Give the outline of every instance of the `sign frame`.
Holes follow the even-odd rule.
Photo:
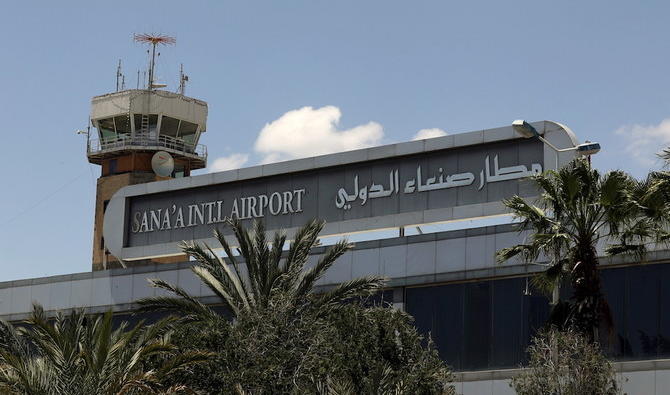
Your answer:
[[[179,255],[181,251],[177,242],[171,242],[132,246],[128,246],[129,225],[131,221],[130,202],[132,198],[174,191],[180,191],[209,186],[233,183],[265,177],[290,174],[385,159],[402,158],[412,155],[483,145],[497,142],[521,139],[510,126],[444,136],[436,138],[406,142],[344,152],[219,172],[128,186],[120,189],[108,203],[103,224],[103,232],[107,249],[118,259],[125,261]],[[442,208],[399,213],[331,222],[325,225],[322,236],[330,236],[427,224],[501,215],[508,213],[501,201],[493,201]],[[559,148],[571,148],[578,144],[577,138],[569,128],[551,120],[531,123],[547,141]],[[543,170],[554,169],[558,158],[559,167],[568,162],[575,156],[575,151],[557,152],[545,144],[543,148]],[[216,246],[215,238],[209,237],[197,240]],[[298,226],[284,229],[290,240]],[[231,235],[226,238],[234,245],[236,240]]]

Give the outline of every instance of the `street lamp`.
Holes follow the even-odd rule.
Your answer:
[[[574,147],[559,149],[543,137],[540,134],[532,125],[524,120],[516,120],[511,124],[516,133],[525,138],[537,138],[556,152],[556,165],[555,169],[558,170],[559,166],[559,153],[563,152],[574,151],[579,155],[588,157],[599,152],[601,147],[599,143],[587,141]]]

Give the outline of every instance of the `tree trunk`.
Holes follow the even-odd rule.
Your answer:
[[[575,252],[574,259],[575,265],[572,272],[571,279],[573,290],[573,301],[574,305],[570,320],[570,324],[578,330],[592,342],[597,342],[598,338],[598,330],[601,318],[600,314],[603,295],[602,294],[598,266],[598,260],[595,248],[589,243],[588,245],[578,246]]]

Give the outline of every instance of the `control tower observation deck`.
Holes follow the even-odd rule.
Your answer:
[[[174,158],[174,176],[188,176],[190,171],[206,167],[207,150],[204,145],[198,144],[200,135],[206,131],[207,103],[172,92],[156,90],[127,90],[98,96],[92,98],[91,121],[97,132],[97,138],[88,139],[87,154],[89,162],[103,166],[103,175],[120,171],[119,165],[126,168],[130,163],[119,163],[120,158],[136,158],[142,154],[152,155],[161,150],[170,153]],[[146,170],[152,170],[150,165]]]

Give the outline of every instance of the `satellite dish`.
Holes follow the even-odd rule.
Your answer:
[[[169,177],[172,173],[174,169],[174,160],[171,155],[167,152],[163,151],[157,151],[153,156],[151,162],[152,168],[156,175],[163,177]]]

